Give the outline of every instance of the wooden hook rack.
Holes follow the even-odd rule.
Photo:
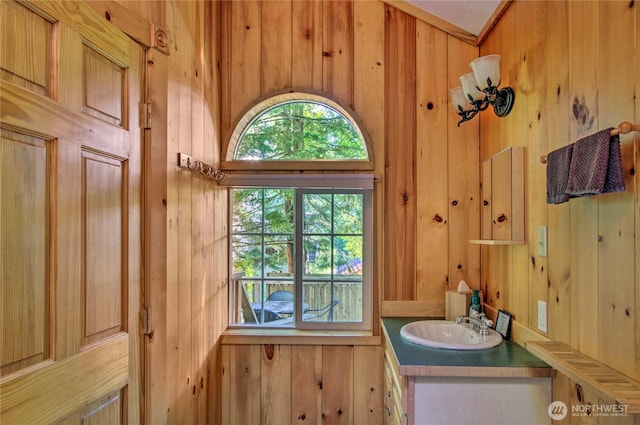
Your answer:
[[[615,136],[619,134],[626,134],[632,131],[640,131],[640,124],[633,124],[629,122],[625,121],[626,122],[621,122],[618,126],[610,131],[610,136]],[[547,155],[543,155],[540,159],[540,163],[547,164]]]
[[[197,173],[217,182],[219,184],[224,183],[229,177],[222,171],[208,164],[201,161],[195,160],[187,154],[182,153],[178,153],[178,166],[185,168],[193,172]]]

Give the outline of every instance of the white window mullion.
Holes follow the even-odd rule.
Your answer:
[[[295,209],[294,220],[295,224],[294,251],[295,264],[294,269],[294,282],[295,304],[294,313],[296,328],[302,324],[303,304],[303,280],[304,270],[303,227],[304,208],[303,205],[303,192],[299,189],[295,189]]]

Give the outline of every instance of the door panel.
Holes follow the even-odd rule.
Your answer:
[[[0,178],[0,253],[0,275],[3,283],[2,290],[2,313],[0,317],[0,328],[4,330],[0,335],[0,375],[5,375],[48,358],[47,329],[47,313],[49,286],[47,247],[48,222],[47,170],[47,142],[39,138],[27,136],[7,129],[0,129],[0,168],[3,172]],[[19,175],[21,179],[11,179],[15,175]]]
[[[141,134],[138,115],[142,83],[144,50],[83,3],[44,1],[22,2],[0,1],[0,165],[1,169],[0,188],[0,284],[0,391],[2,395],[0,423],[137,423],[140,419],[140,361],[141,219]]]

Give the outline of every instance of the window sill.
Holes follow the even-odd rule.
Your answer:
[[[221,336],[221,342],[223,345],[244,344],[263,344],[286,345],[380,345],[382,340],[380,335],[374,335],[369,331],[323,331],[313,330],[275,329],[259,329],[253,328],[249,329],[233,328],[228,328]]]

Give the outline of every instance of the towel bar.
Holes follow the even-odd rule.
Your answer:
[[[626,134],[632,131],[640,131],[640,124],[633,124],[627,121],[621,122],[618,126],[610,131],[610,135],[613,136],[620,134]],[[543,155],[540,159],[540,163],[547,164],[547,155]]]

